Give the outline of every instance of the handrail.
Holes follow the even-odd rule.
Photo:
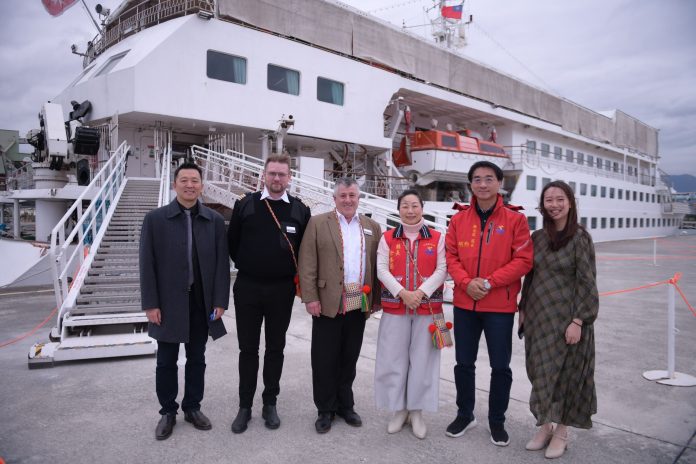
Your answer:
[[[160,207],[168,204],[171,200],[171,172],[172,150],[170,144],[164,151],[161,157],[160,164],[160,183],[158,201],[158,206]]]
[[[130,149],[125,140],[113,153],[107,162],[52,230],[50,253],[55,295],[58,309],[58,327],[61,327],[61,319],[66,310],[73,306],[87,272],[84,265],[91,263],[102,235],[108,224],[108,216],[113,210],[125,176],[127,155]],[[90,202],[89,206],[83,210],[83,201],[89,199],[88,194],[98,188],[99,189]],[[70,220],[76,216],[76,222],[70,232],[66,234]],[[70,286],[69,279],[74,271],[76,275],[75,280]],[[70,252],[69,248],[76,242],[74,249]]]
[[[263,164],[258,162],[258,157],[251,160],[249,155],[237,152],[233,154],[216,152],[199,146],[192,146],[192,152],[194,159],[204,169],[204,182],[211,182],[225,185],[229,191],[233,187],[239,187],[247,191],[257,191],[262,182]],[[313,214],[331,211],[334,207],[333,197],[334,189],[334,183],[292,170],[292,179],[288,192],[299,197],[312,209]],[[362,192],[358,210],[362,214],[368,214],[385,228],[390,228],[399,223],[400,219],[396,207],[396,202]],[[426,224],[444,233],[447,225],[425,220]]]

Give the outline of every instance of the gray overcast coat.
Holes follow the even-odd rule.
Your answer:
[[[148,334],[158,341],[174,343],[187,343],[189,338],[189,310],[186,218],[175,198],[170,204],[151,211],[145,216],[141,232],[139,258],[142,309],[161,308],[161,326],[149,323]],[[199,203],[199,213],[194,219],[193,228],[204,296],[204,304],[208,317],[215,307],[228,308],[230,287],[230,269],[224,220],[220,214]],[[215,339],[227,333],[222,320],[212,321],[208,318],[209,334]]]

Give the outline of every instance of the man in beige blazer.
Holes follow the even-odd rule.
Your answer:
[[[303,301],[309,314],[313,316],[311,357],[312,361],[314,402],[318,410],[318,418],[314,426],[319,434],[328,432],[335,415],[339,415],[350,425],[357,427],[363,425],[360,416],[355,412],[352,385],[356,375],[356,365],[360,352],[366,320],[373,311],[379,309],[379,283],[376,270],[376,253],[381,234],[380,226],[370,218],[357,214],[360,193],[358,183],[353,178],[342,178],[336,181],[334,193],[335,210],[312,217],[307,226],[300,250],[299,261],[299,274]],[[352,297],[357,287],[366,293],[366,305],[356,308]]]

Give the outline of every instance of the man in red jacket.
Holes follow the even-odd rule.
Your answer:
[[[454,369],[458,411],[456,419],[448,426],[446,434],[451,437],[458,437],[477,424],[473,414],[475,399],[475,365],[481,333],[485,334],[492,372],[490,385],[488,417],[492,442],[499,446],[508,446],[509,438],[504,426],[512,378],[510,366],[514,315],[517,309],[517,295],[521,287],[521,279],[533,266],[533,248],[526,217],[517,211],[521,208],[503,204],[499,191],[503,176],[502,170],[492,162],[481,161],[474,164],[467,174],[473,196],[470,206],[464,207],[451,220],[446,236],[446,254],[448,271],[454,282],[454,329],[457,364]]]

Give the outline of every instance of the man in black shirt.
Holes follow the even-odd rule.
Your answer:
[[[264,384],[262,416],[268,429],[276,429],[281,425],[276,409],[276,402],[280,389],[279,383],[282,371],[286,333],[289,326],[295,293],[295,277],[297,273],[297,252],[312,212],[299,199],[287,194],[286,190],[290,181],[290,158],[285,155],[276,155],[268,158],[264,167],[264,190],[246,196],[235,203],[228,231],[229,254],[239,271],[233,287],[238,340],[240,349],[239,362],[239,411],[230,428],[235,434],[244,432],[251,417],[251,410],[256,387],[259,362],[259,346],[261,327],[265,319],[265,349],[263,375]]]

